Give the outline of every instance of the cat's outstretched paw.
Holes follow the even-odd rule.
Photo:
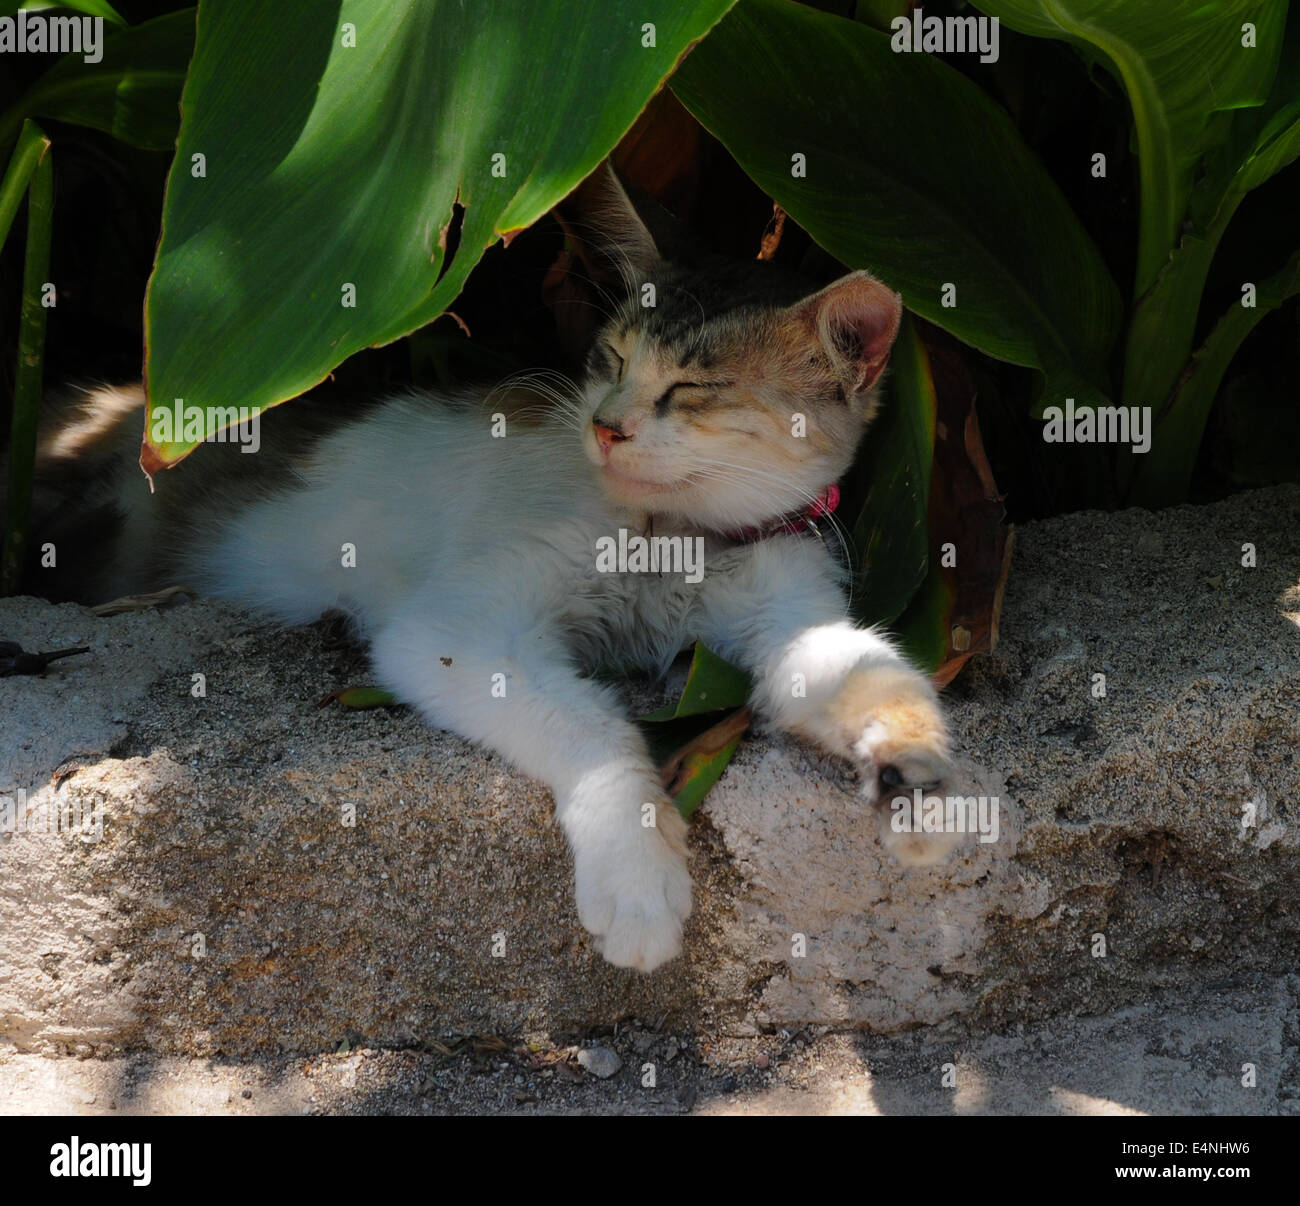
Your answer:
[[[947,733],[935,691],[924,675],[905,667],[881,667],[854,671],[847,679],[830,708],[862,775],[863,791],[876,807],[881,844],[903,865],[911,867],[932,865],[948,857],[959,842],[959,834],[945,831],[928,832],[918,826],[918,801],[945,800],[955,791],[955,772],[948,755]]]
[[[685,855],[686,824],[671,801],[658,802],[655,827],[643,827],[634,839],[618,848],[575,853],[576,897],[579,916],[585,928],[595,936],[600,953],[613,965],[651,972],[680,953],[682,927],[691,909],[691,883]]]

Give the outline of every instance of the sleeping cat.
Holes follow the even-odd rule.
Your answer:
[[[550,787],[575,862],[577,912],[608,961],[649,972],[677,955],[691,903],[685,824],[664,792],[645,743],[610,687],[584,675],[598,666],[635,664],[660,672],[697,637],[752,675],[757,715],[857,764],[869,799],[940,788],[950,775],[944,724],[932,685],[880,635],[847,619],[842,568],[810,525],[799,523],[847,470],[870,420],[901,314],[899,296],[862,271],[815,292],[767,264],[714,263],[690,270],[667,261],[611,173],[605,174],[603,224],[624,279],[586,361],[585,377],[537,423],[503,415],[492,400],[397,397],[319,441],[293,473],[253,500],[241,489],[178,502],[134,491],[116,561],[120,586],[135,589],[183,581],[296,625],[341,608],[367,638],[378,680],[432,723],[487,746]],[[635,537],[682,538],[703,551],[702,572],[610,572],[597,550]],[[41,451],[47,473],[141,404],[137,392],[104,394],[83,421],[96,432],[49,439]],[[901,840],[880,825],[903,861],[930,861],[947,849],[918,835]],[[185,513],[186,539],[166,539],[179,509]]]

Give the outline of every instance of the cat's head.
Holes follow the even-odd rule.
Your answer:
[[[900,297],[866,272],[853,272],[819,291],[767,263],[707,258],[688,267],[665,258],[614,176],[606,169],[602,186],[604,255],[619,266],[620,287],[604,290],[603,305],[610,318],[597,333],[587,357],[580,416],[585,450],[612,500],[640,512],[666,515],[722,532],[750,528],[805,509],[846,471],[876,407],[876,389],[900,325]]]

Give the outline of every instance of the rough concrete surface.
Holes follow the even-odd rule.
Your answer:
[[[544,790],[458,738],[429,730],[405,710],[354,712],[315,705],[329,690],[367,680],[364,662],[320,625],[286,634],[256,617],[205,601],[107,618],[30,599],[0,600],[0,637],[40,650],[89,643],[92,654],[53,665],[45,677],[0,679],[0,808],[23,792],[30,830],[0,836],[0,1110],[307,1111],[1100,1112],[1299,1113],[1300,861],[1300,488],[1249,492],[1211,507],[1069,516],[1021,528],[996,653],[971,665],[946,694],[969,791],[998,798],[1000,835],[930,869],[903,871],[883,852],[847,768],[780,736],[751,737],[691,824],[696,903],[683,958],[650,977],[609,968],[590,950],[572,907],[570,866]],[[37,817],[77,809],[92,833],[32,832]],[[642,711],[663,699],[642,685],[629,689]],[[656,1065],[657,1087],[643,1088],[644,1064]]]

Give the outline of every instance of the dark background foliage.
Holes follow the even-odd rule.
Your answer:
[[[137,380],[141,374],[143,297],[158,239],[168,153],[138,150],[94,130],[52,121],[44,123],[55,144],[55,216],[51,275],[58,287],[58,306],[49,316],[45,370],[46,388],[77,382]],[[1136,227],[1136,179],[1126,99],[1114,81],[1060,43],[1022,37],[1003,27],[1000,60],[989,69],[965,55],[947,59],[1007,109],[1096,242],[1123,292],[1130,291]],[[524,366],[576,368],[556,337],[557,312],[543,300],[543,283],[564,243],[564,232],[548,217],[509,244],[488,251],[453,308],[473,337],[447,315],[404,340],[351,357],[316,391],[363,395],[415,385],[430,387],[497,378]],[[1216,402],[1192,484],[1192,501],[1207,501],[1233,491],[1300,477],[1300,298],[1294,298],[1260,322],[1233,363]],[[615,158],[633,183],[655,195],[705,246],[746,258],[756,256],[772,212],[771,203],[712,138],[665,92],[646,112]],[[959,358],[976,389],[980,424],[993,473],[1013,521],[1047,515],[1078,505],[1059,461],[1043,457],[1040,424],[1029,416],[1035,385],[1032,372],[990,359],[921,322],[925,343]],[[1295,163],[1248,197],[1228,231],[1208,283],[1204,315],[1218,315],[1239,295],[1240,281],[1265,277],[1294,248],[1300,203],[1300,163]],[[21,215],[0,256],[0,391],[6,416],[12,397],[24,242]],[[818,279],[830,278],[838,268],[793,222],[787,222],[775,258]],[[10,106],[51,62],[49,56],[8,56],[0,80],[0,109]],[[117,9],[132,24],[186,5],[122,0]],[[1092,148],[1108,153],[1111,179],[1123,187],[1097,188],[1083,167]],[[851,17],[856,0],[824,0],[815,7]],[[956,12],[960,5],[932,0],[926,12]]]

